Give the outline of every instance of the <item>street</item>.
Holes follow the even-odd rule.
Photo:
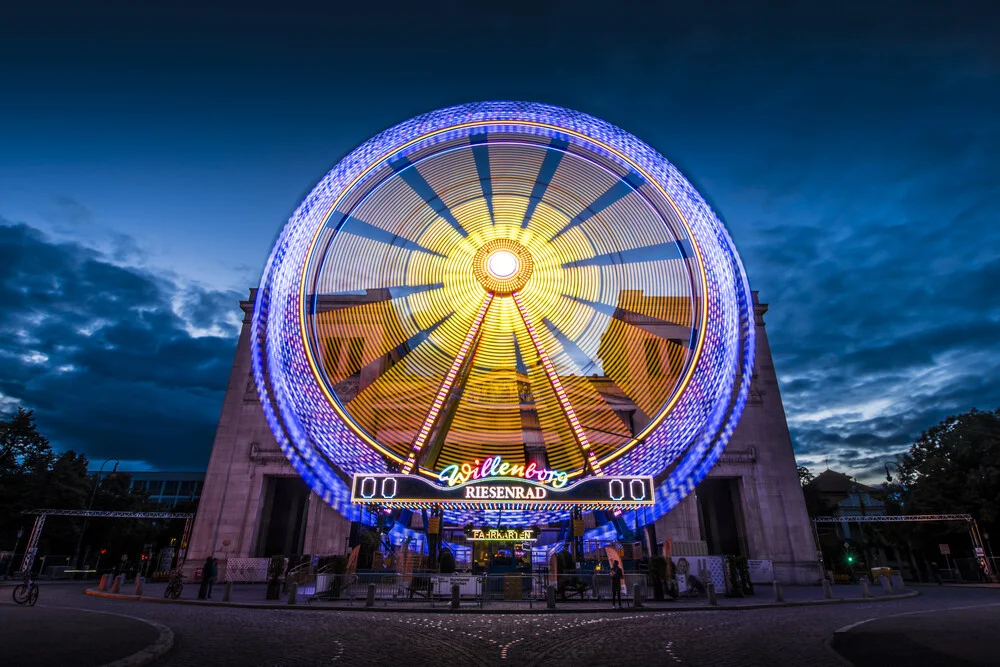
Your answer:
[[[1000,642],[995,629],[1000,618],[1000,589],[922,587],[920,597],[895,601],[761,609],[746,611],[687,611],[655,613],[618,612],[504,615],[261,609],[162,604],[85,597],[77,585],[44,585],[36,608],[21,608],[9,603],[9,588],[0,589],[0,643],[16,665],[64,664],[65,656],[73,652],[75,664],[94,665],[122,658],[154,639],[157,632],[136,618],[167,625],[175,635],[172,649],[153,664],[164,667],[210,664],[268,665],[366,664],[567,665],[573,666],[638,664],[661,665],[844,665],[824,644],[838,628],[868,621],[836,636],[836,649],[860,667],[885,664],[934,665],[995,664]]]

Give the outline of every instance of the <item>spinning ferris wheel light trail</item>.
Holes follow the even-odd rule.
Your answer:
[[[582,451],[587,458],[587,463],[596,476],[602,474],[601,467],[594,454],[567,395],[526,311],[518,292],[513,292],[512,296],[537,352],[541,364],[561,405],[566,418]]]
[[[490,292],[486,296],[474,321],[459,350],[451,367],[448,371],[415,440],[409,456],[401,471],[405,474],[409,474],[412,470],[421,451],[437,420],[446,398],[453,386],[461,367],[465,361],[494,298],[494,294]]]
[[[338,163],[302,202],[275,243],[258,291],[250,336],[254,380],[269,427],[294,468],[323,499],[353,521],[360,516],[355,493],[411,506],[444,498],[444,521],[464,523],[501,509],[512,526],[564,521],[577,502],[591,509],[649,506],[644,516],[652,522],[688,495],[720,458],[746,403],[754,356],[753,299],[739,258],[724,226],[687,180],[661,155],[633,135],[592,116],[552,106],[517,102],[487,102],[441,109],[407,121],[376,135]],[[572,492],[549,487],[540,501],[535,476],[542,470],[565,475]],[[481,475],[447,490],[441,481],[443,471],[467,468]],[[413,490],[413,498],[398,497],[396,488]]]

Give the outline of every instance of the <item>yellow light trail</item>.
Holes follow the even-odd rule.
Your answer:
[[[523,305],[519,292],[513,292],[512,296],[539,357],[543,368],[562,407],[568,422],[578,443],[586,458],[588,464],[595,475],[602,475],[602,469],[581,426],[574,410],[554,368],[545,350]]]
[[[463,342],[432,403],[427,416],[420,429],[411,448],[409,455],[402,468],[402,474],[408,474],[413,471],[416,461],[436,422],[448,394],[452,388],[460,368],[466,359],[473,342],[480,328],[494,297],[494,292],[488,292]]]

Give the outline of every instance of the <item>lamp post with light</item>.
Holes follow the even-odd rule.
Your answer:
[[[96,498],[96,494],[99,487],[104,466],[111,461],[115,462],[112,470],[109,474],[109,476],[115,473],[120,462],[118,458],[112,457],[105,460],[101,465],[97,474],[94,487],[88,508],[88,512],[92,510]],[[89,518],[90,517],[86,517],[79,537],[74,556],[74,561],[79,570],[80,565],[79,561],[82,542]]]

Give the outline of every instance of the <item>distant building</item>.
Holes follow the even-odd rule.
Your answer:
[[[166,507],[174,507],[183,502],[196,502],[200,499],[204,485],[205,471],[121,471],[111,472],[105,471],[101,477],[105,478],[111,475],[128,475],[130,479],[129,489],[143,490],[149,494],[150,500]]]
[[[805,486],[805,494],[813,499],[811,510],[814,515],[845,517],[845,521],[834,524],[826,524],[835,527],[836,537],[840,539],[852,539],[857,537],[858,523],[853,524],[854,535],[852,532],[852,526],[847,517],[881,516],[886,514],[881,490],[858,482],[848,475],[828,469],[817,476]]]

